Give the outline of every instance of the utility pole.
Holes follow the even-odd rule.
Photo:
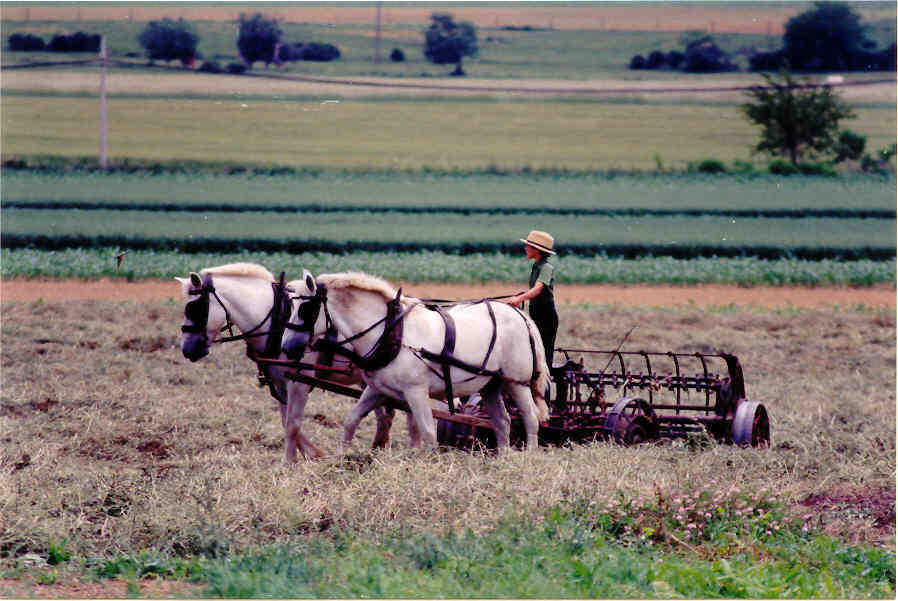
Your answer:
[[[376,30],[375,53],[375,63],[378,64],[380,63],[380,49],[381,27],[381,12],[382,2],[378,1],[376,4]]]
[[[100,102],[99,145],[99,162],[101,169],[106,170],[107,166],[106,132],[107,126],[106,87],[106,72],[107,56],[106,35],[101,36],[100,59],[100,77],[99,92]]]

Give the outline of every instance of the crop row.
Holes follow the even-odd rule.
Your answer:
[[[648,214],[655,212],[785,216],[862,216],[895,215],[896,177],[843,176],[839,178],[762,176],[742,177],[726,175],[672,174],[615,174],[570,176],[481,174],[460,176],[443,174],[330,171],[312,172],[301,175],[276,175],[185,173],[148,174],[75,172],[71,173],[25,171],[7,168],[3,170],[3,207],[42,203],[117,208],[136,207],[231,210],[382,210],[488,212],[553,212],[577,214],[636,211]]]
[[[401,250],[405,252],[427,250],[468,254],[475,252],[519,252],[519,239],[536,227],[553,233],[559,252],[583,255],[605,254],[627,256],[650,254],[687,258],[697,256],[739,256],[819,258],[887,258],[895,255],[895,233],[893,220],[813,218],[803,219],[799,228],[793,219],[664,216],[625,217],[539,215],[494,215],[351,213],[276,214],[263,212],[211,213],[139,211],[71,211],[7,209],[0,230],[4,248],[32,247],[50,249],[103,246],[179,250],[183,252],[221,252],[230,250],[307,252],[312,251],[340,252]]]
[[[357,270],[379,275],[395,281],[435,281],[459,283],[479,283],[491,281],[512,282],[517,285],[526,280],[530,264],[521,257],[495,253],[479,253],[463,255],[421,251],[413,253],[381,252],[356,252],[349,254],[334,254],[317,252],[295,253],[253,253],[239,252],[184,254],[176,252],[130,250],[119,266],[116,258],[121,248],[105,248],[46,251],[31,249],[3,249],[0,253],[0,274],[4,278],[93,278],[112,277],[134,280],[154,278],[166,279],[224,263],[247,261],[263,264],[276,274],[284,270],[289,278],[297,278],[304,268],[316,273]],[[705,258],[682,260],[669,257],[645,257],[626,259],[598,255],[590,257],[568,255],[555,258],[560,283],[622,283],[687,284],[710,283],[749,285],[867,285],[896,282],[896,261],[849,261],[784,259],[764,260],[753,258]]]
[[[64,201],[49,200],[17,201],[0,201],[0,209],[71,210],[86,211],[97,210],[180,212],[207,213],[242,213],[259,211],[273,213],[377,213],[491,215],[544,215],[626,217],[707,216],[745,218],[780,218],[795,219],[818,218],[886,219],[895,220],[897,211],[884,209],[807,209],[785,210],[750,209],[654,209],[632,208],[604,209],[546,207],[542,208],[438,206],[326,206],[319,204],[267,205],[230,203],[225,204],[205,203],[177,204],[162,200],[150,201],[143,203],[117,202],[99,202],[88,200]]]

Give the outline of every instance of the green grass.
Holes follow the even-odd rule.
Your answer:
[[[74,278],[93,279],[107,277],[137,280],[152,278],[168,279],[207,267],[237,261],[249,261],[263,264],[276,274],[284,270],[289,278],[298,277],[304,268],[316,273],[356,270],[378,275],[393,281],[474,283],[502,281],[516,286],[527,279],[530,265],[519,257],[497,254],[478,254],[464,255],[428,252],[408,253],[383,253],[357,252],[347,255],[320,253],[266,253],[186,254],[160,251],[130,251],[120,267],[116,266],[117,247],[85,250],[42,251],[31,249],[0,249],[0,275],[4,278]],[[609,258],[600,255],[588,257],[565,256],[556,258],[559,283],[628,283],[683,284],[713,283],[747,285],[867,285],[896,282],[896,261],[806,261],[795,259],[764,260],[749,258],[708,258],[681,260],[665,257],[646,257],[638,259]],[[177,297],[178,291],[173,285],[172,295]]]
[[[635,598],[731,598],[886,597],[894,590],[894,553],[853,549],[827,540],[780,537],[776,543],[751,550],[758,555],[768,551],[774,556],[765,562],[749,554],[709,562],[651,549],[630,548],[609,541],[584,521],[558,516],[541,527],[535,524],[506,524],[485,535],[449,535],[408,539],[400,535],[380,545],[349,535],[296,547],[272,547],[226,562],[214,562],[205,573],[209,594],[218,597],[254,598],[258,597],[425,598]]]
[[[188,560],[147,551],[108,559],[92,567],[93,577],[126,579],[136,594],[143,579],[160,578],[188,581],[203,587],[203,594],[218,598],[728,598],[888,598],[895,590],[894,551],[853,546],[811,531],[784,517],[782,505],[746,496],[747,519],[732,504],[707,507],[714,515],[685,523],[662,496],[662,505],[622,497],[609,509],[590,501],[553,507],[534,520],[500,520],[488,532],[448,532],[438,535],[395,532],[379,536],[361,536],[358,531],[333,531],[317,536],[220,557],[220,551]],[[696,537],[696,522],[708,527],[709,533]],[[705,509],[697,499],[687,512]]]
[[[222,99],[110,99],[108,122],[108,156],[112,159],[225,162],[310,168],[419,169],[564,169],[572,171],[655,170],[659,160],[668,168],[683,169],[690,163],[711,157],[727,162],[752,160],[749,151],[760,136],[734,106],[664,106],[587,102],[357,101],[323,104],[319,100],[289,101]],[[94,98],[6,95],[2,96],[2,141],[4,156],[60,155],[65,157],[96,156],[99,112]],[[896,118],[894,109],[858,109],[850,128],[867,137],[869,148],[881,148],[893,143]]]
[[[210,205],[226,207],[359,209],[370,207],[433,210],[444,208],[507,211],[576,210],[725,211],[891,211],[895,210],[896,181],[894,176],[879,178],[846,174],[838,178],[810,177],[780,177],[761,173],[751,176],[683,174],[558,176],[517,174],[442,175],[417,173],[329,171],[294,176],[237,174],[231,175],[198,172],[155,175],[144,173],[37,172],[5,169],[2,178],[2,204],[15,203],[73,202],[127,207],[131,205]]]

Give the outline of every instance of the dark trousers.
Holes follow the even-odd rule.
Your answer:
[[[558,317],[554,304],[538,305],[531,304],[529,308],[529,313],[535,324],[541,336],[544,348],[547,365],[551,368],[558,325]]]

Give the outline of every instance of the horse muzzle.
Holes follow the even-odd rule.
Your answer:
[[[293,331],[285,338],[282,350],[290,360],[297,361],[302,358],[309,343],[310,336],[309,333],[301,331]]]
[[[205,340],[201,340],[197,339],[192,341],[184,341],[182,345],[182,352],[183,356],[192,362],[198,361],[209,354],[209,347]]]

